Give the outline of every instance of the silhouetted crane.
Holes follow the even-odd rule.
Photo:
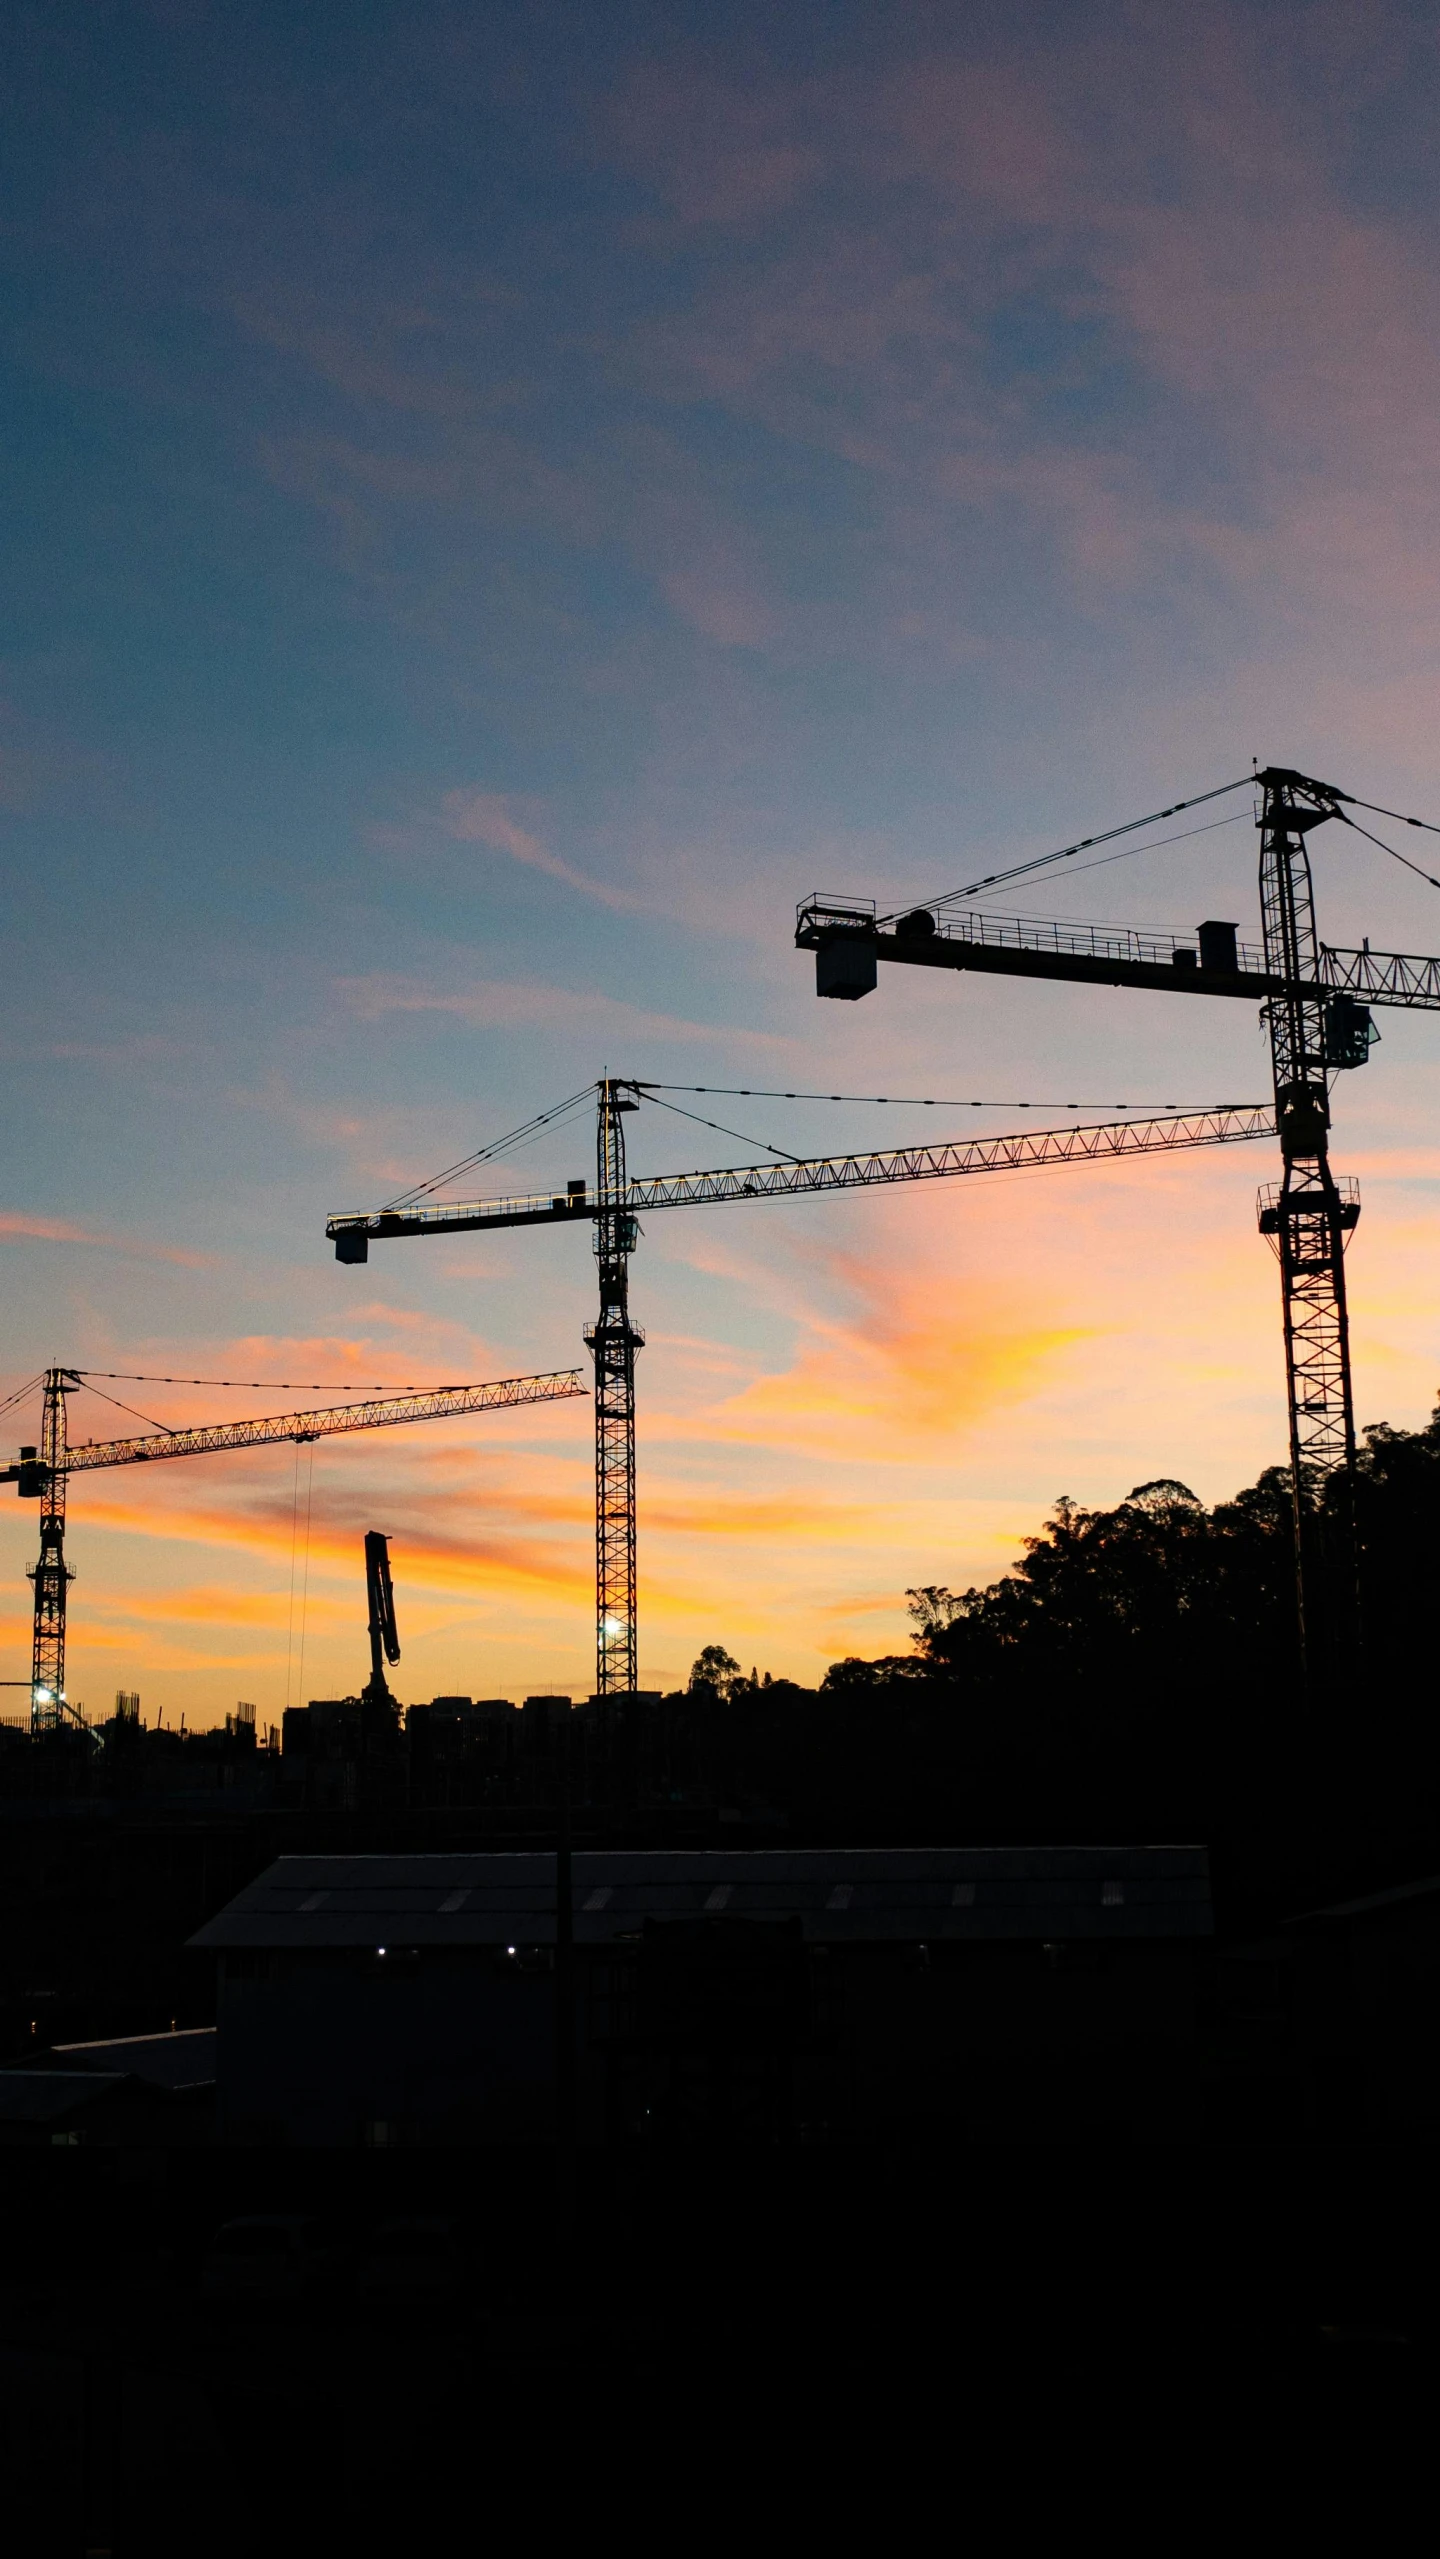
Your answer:
[[[303,1444],[332,1435],[565,1399],[585,1393],[581,1374],[574,1371],[445,1388],[418,1394],[251,1420],[148,1433],[108,1442],[68,1446],[66,1398],[85,1384],[85,1371],[52,1367],[44,1376],[41,1441],[21,1449],[18,1463],[0,1473],[0,1482],[16,1482],[19,1497],[40,1502],[40,1555],[29,1573],[34,1585],[31,1709],[32,1730],[56,1729],[71,1715],[65,1695],[66,1599],[72,1572],[65,1559],[66,1495],[70,1476],[95,1470],[287,1442]]]
[[[1360,1216],[1357,1187],[1333,1173],[1329,1160],[1330,1090],[1334,1074],[1364,1065],[1373,1036],[1371,1006],[1440,1011],[1440,959],[1334,948],[1319,940],[1306,838],[1318,825],[1370,804],[1289,768],[1272,767],[918,907],[878,917],[873,901],[811,897],[797,911],[796,943],[815,952],[817,995],[852,1002],[875,989],[880,961],[1261,1002],[1270,1037],[1282,1179],[1259,1196],[1259,1227],[1276,1249],[1281,1275],[1301,1655],[1315,1652],[1321,1587],[1346,1596],[1326,1613],[1327,1632],[1344,1647],[1359,1635],[1352,1512],[1356,1448],[1343,1249]],[[1261,948],[1238,945],[1235,925],[1211,920],[1187,943],[1169,935],[957,911],[958,901],[1239,788],[1259,791]],[[1346,1552],[1318,1570],[1314,1486],[1343,1469]]]
[[[342,1264],[365,1263],[372,1240],[593,1220],[600,1300],[597,1322],[584,1333],[595,1363],[596,1570],[596,1658],[598,1695],[630,1693],[638,1687],[635,1442],[635,1358],[645,1339],[629,1312],[628,1269],[642,1211],[850,1190],[863,1187],[1023,1169],[1247,1140],[1274,1134],[1274,1115],[1263,1105],[1008,1135],[874,1152],[637,1178],[627,1172],[623,1121],[650,1089],[644,1080],[607,1078],[597,1084],[597,1190],[572,1180],[564,1192],[455,1204],[419,1200],[374,1213],[334,1215],[325,1228]]]

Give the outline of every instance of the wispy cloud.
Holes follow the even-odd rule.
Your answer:
[[[580,893],[618,910],[631,911],[639,902],[625,892],[587,876],[548,847],[540,836],[514,816],[512,802],[502,794],[478,789],[454,789],[442,795],[437,823],[444,834],[458,842],[480,845],[557,880]]]
[[[218,1268],[218,1257],[144,1239],[88,1230],[64,1220],[15,1212],[0,1212],[0,1240],[31,1241],[76,1245],[196,1269]]]
[[[540,1029],[632,1040],[650,1038],[686,1044],[777,1053],[793,1050],[796,1043],[779,1035],[725,1025],[709,1025],[636,1006],[595,989],[573,990],[538,982],[479,981],[448,988],[397,974],[377,973],[335,981],[340,1000],[362,1020],[376,1020],[392,1014],[445,1013],[482,1029]]]

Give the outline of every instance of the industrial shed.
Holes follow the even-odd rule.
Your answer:
[[[1164,2137],[1187,2107],[1197,2002],[1212,1926],[1207,1857],[1200,1847],[576,1853],[572,1866],[574,2008],[581,2140],[871,2141],[940,2127],[956,2138],[1080,2139],[1097,2130]],[[218,2130],[228,2141],[379,2146],[550,2139],[555,2121],[557,1862],[552,1854],[481,1853],[280,1859],[191,1941],[218,1955]]]

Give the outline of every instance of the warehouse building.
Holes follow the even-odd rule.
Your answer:
[[[218,1956],[218,2130],[228,2142],[389,2147],[548,2140],[556,2127],[557,2014],[573,2014],[579,2137],[584,2144],[688,2140],[871,2142],[939,2128],[960,2139],[1168,2138],[1185,2127],[1212,1919],[1206,1852],[1195,1847],[577,1853],[572,1866],[573,1956],[557,1978],[556,1858],[540,1853],[281,1858],[191,1941]]]

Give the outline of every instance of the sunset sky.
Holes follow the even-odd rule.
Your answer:
[[[3,1393],[51,1363],[289,1382],[321,1394],[106,1384],[162,1424],[576,1364],[595,1291],[588,1233],[533,1231],[376,1247],[365,1270],[336,1267],[324,1217],[383,1200],[608,1072],[692,1084],[933,1095],[986,1113],[668,1097],[763,1143],[749,1146],[648,1105],[628,1128],[640,1173],[1065,1119],[1063,1107],[1264,1098],[1268,1052],[1250,1008],[892,970],[862,1005],[817,1004],[793,909],[813,887],[899,899],[934,893],[1276,760],[1440,821],[1440,221],[1434,183],[1440,30],[1433,7],[739,5],[251,6],[244,0],[41,0],[10,19],[4,121],[5,636],[0,657],[6,1068]],[[1274,1150],[1252,1146],[1170,1161],[651,1216],[638,1251],[642,1679],[674,1686],[705,1642],[808,1682],[839,1654],[903,1649],[907,1584],[993,1579],[1060,1492],[1101,1504],[1162,1473],[1220,1499],[1285,1454],[1278,1282],[1253,1214]],[[72,1492],[70,1694],[105,1712],[117,1687],[190,1724],[356,1688],[366,1671],[363,1530],[392,1532],[405,1698],[589,1690],[594,1680],[589,1405],[347,1440],[274,1451],[80,1479]],[[1436,1399],[1440,1021],[1387,1012],[1373,1061],[1337,1093],[1335,1156],[1366,1202],[1350,1259],[1359,1419],[1419,1425]],[[1211,914],[1258,933],[1252,805],[1246,792],[1190,819],[1235,821],[989,903],[1188,930]],[[1312,839],[1323,933],[1392,950],[1440,950],[1440,894],[1335,826]],[[0,1676],[24,1678],[36,1512],[0,1494]],[[593,1176],[593,1124],[580,1114],[485,1187]],[[130,1418],[86,1392],[71,1430],[109,1438]],[[35,1398],[3,1419],[5,1458],[39,1429]]]

